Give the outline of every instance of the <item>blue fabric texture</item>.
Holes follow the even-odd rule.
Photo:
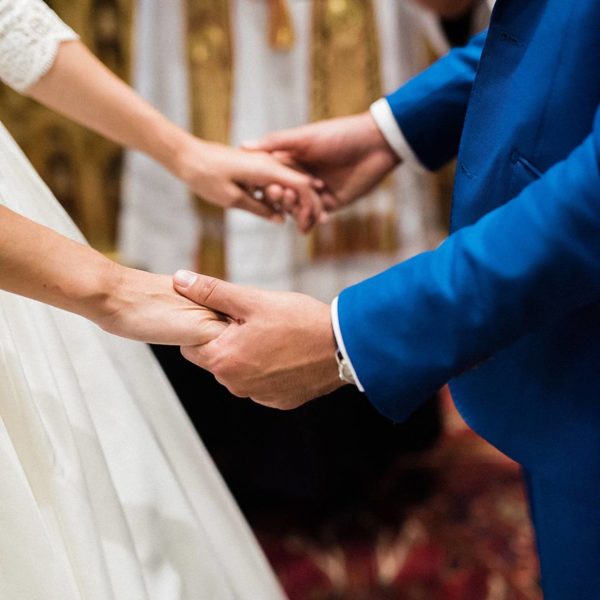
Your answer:
[[[471,427],[528,469],[535,481],[541,481],[554,515],[564,498],[600,492],[600,68],[600,3],[595,0],[498,0],[488,32],[473,39],[468,47],[454,51],[388,98],[395,118],[418,157],[432,170],[457,157],[451,236],[437,250],[425,253],[344,291],[339,297],[339,318],[346,349],[371,402],[387,417],[401,422],[434,391],[450,380],[457,406]],[[547,577],[546,599],[597,599],[600,592],[600,569],[590,570],[584,583],[572,584],[578,595],[558,591],[556,572],[568,579],[559,590],[568,589],[570,573],[581,574],[574,563],[586,552],[600,556],[600,521],[596,508],[582,548],[561,552],[558,545],[575,538],[567,525],[552,530],[551,519],[544,521],[542,565]],[[537,511],[544,514],[544,499],[536,496]]]

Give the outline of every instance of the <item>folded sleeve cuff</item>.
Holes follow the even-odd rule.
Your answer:
[[[361,392],[365,391],[352,364],[352,362],[347,352],[339,322],[338,311],[338,298],[336,297],[333,301],[331,307],[332,324],[337,345],[348,365],[358,388]]]
[[[70,28],[41,0],[24,0],[13,2],[0,0],[0,80],[19,92],[25,92],[42,78],[54,64],[61,42],[79,39],[76,33]]]
[[[424,170],[424,166],[413,151],[397,122],[387,99],[381,98],[372,104],[370,108],[370,112],[382,134],[390,146],[402,161],[412,167],[420,170]]]

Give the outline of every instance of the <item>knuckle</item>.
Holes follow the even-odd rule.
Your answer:
[[[200,291],[200,300],[206,303],[209,302],[211,298],[215,293],[220,283],[218,279],[211,277],[207,277],[209,278],[204,279]]]
[[[279,201],[283,193],[283,189],[281,185],[277,184],[271,184],[265,188],[266,198],[271,201]]]
[[[231,394],[239,398],[244,398],[248,396],[248,394],[244,392],[243,388],[241,386],[237,385],[230,385],[228,388]]]
[[[188,361],[197,364],[199,360],[198,352],[196,347],[182,347],[180,349],[181,355]]]
[[[210,358],[208,368],[217,377],[225,381],[229,381],[235,372],[229,354],[221,349],[218,349]]]
[[[297,172],[296,175],[298,179],[299,183],[300,183],[308,188],[311,188],[312,179],[309,175],[302,173]]]
[[[228,380],[229,370],[227,364],[227,357],[219,352],[217,352],[210,357],[209,369],[214,375],[220,379]]]
[[[276,400],[269,396],[256,395],[256,396],[251,397],[251,400],[256,403],[263,406],[275,409],[278,409],[277,402]]]
[[[216,379],[226,381],[227,379],[227,370],[226,365],[223,360],[217,357],[213,357],[213,359],[209,361],[208,367],[210,371],[218,378]]]
[[[237,187],[234,189],[232,189],[229,195],[229,202],[230,206],[238,206],[246,200],[246,196],[243,190]]]

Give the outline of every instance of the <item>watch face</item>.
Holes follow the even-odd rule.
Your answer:
[[[353,374],[348,363],[338,347],[336,350],[336,359],[338,366],[338,371],[340,380],[344,382],[349,384],[356,385],[355,379]]]
[[[344,375],[345,381],[349,382],[347,383],[355,384],[354,377],[348,365],[346,363],[344,366]]]
[[[350,368],[346,360],[342,359],[340,366],[340,378],[347,383],[355,384],[354,377]]]

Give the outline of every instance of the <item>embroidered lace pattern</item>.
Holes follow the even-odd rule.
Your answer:
[[[55,59],[61,41],[78,39],[77,34],[70,28],[41,0],[0,0],[0,79],[17,91],[24,91],[38,81],[51,67]]]

